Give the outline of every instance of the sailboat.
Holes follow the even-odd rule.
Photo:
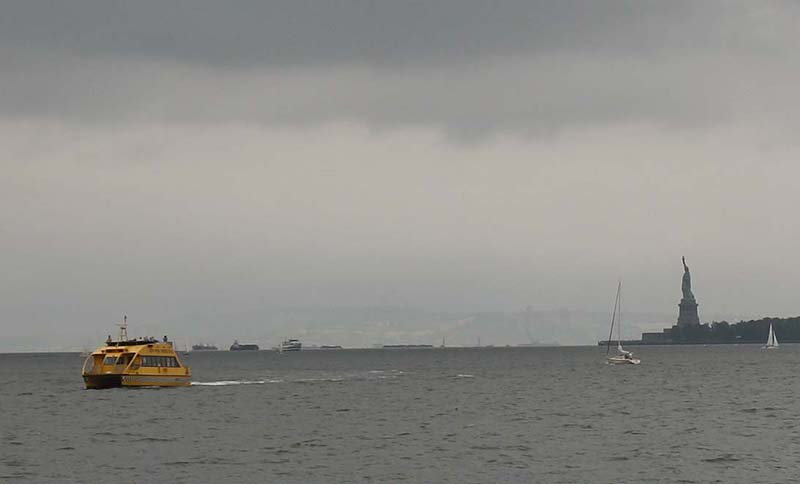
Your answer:
[[[770,324],[768,337],[766,345],[762,348],[767,349],[776,349],[780,346],[774,332],[772,324]]]
[[[611,326],[609,336],[607,343],[606,359],[608,364],[628,364],[637,365],[641,363],[640,359],[634,357],[632,352],[624,350],[621,343],[622,339],[621,332],[621,281],[618,286],[612,318]],[[617,326],[617,355],[613,356],[609,356],[615,321]]]

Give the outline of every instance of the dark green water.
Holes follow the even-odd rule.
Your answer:
[[[0,355],[0,480],[7,482],[99,482],[113,475],[116,482],[234,482],[416,482],[487,483],[492,482],[581,483],[769,483],[794,481],[800,468],[800,402],[796,399],[800,346],[786,345],[769,353],[755,346],[634,347],[643,365],[618,367],[605,365],[600,347],[554,348],[305,351],[298,353],[195,353],[183,358],[193,369],[194,387],[178,389],[142,389],[84,390],[80,374],[82,360],[76,355]]]

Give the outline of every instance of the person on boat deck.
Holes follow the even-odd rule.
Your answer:
[[[632,357],[630,353],[625,353],[624,356],[625,359],[631,359]]]

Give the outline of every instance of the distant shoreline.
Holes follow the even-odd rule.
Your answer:
[[[303,349],[300,353],[334,353],[344,351],[388,351],[392,352],[422,350],[432,351],[449,350],[465,350],[474,349],[485,350],[540,349],[590,347],[595,347],[591,343],[572,345],[537,345],[521,344],[517,345],[449,346],[444,347],[429,345],[417,345],[377,347],[345,347],[333,349],[325,349],[315,348]],[[21,351],[0,351],[0,355],[72,355],[79,356],[84,352],[77,350],[70,351],[52,350],[23,350]],[[269,348],[245,352],[224,350],[210,351],[189,351],[188,354],[226,354],[230,353],[239,354],[243,353],[248,354],[269,352],[280,353],[276,350]]]
[[[620,343],[625,346],[672,346],[725,345],[763,345],[765,342],[753,341],[693,341],[671,342],[648,342],[640,340],[624,340]],[[787,341],[781,340],[779,344],[793,344],[800,343],[800,340],[789,340]],[[609,342],[605,341],[599,341],[596,346],[607,346]],[[610,346],[615,346],[617,342],[616,340],[611,342]]]
[[[724,321],[707,324],[696,324],[674,325],[659,332],[648,332],[642,333],[641,339],[621,341],[626,345],[674,345],[745,344],[764,344],[767,339],[770,327],[774,326],[775,335],[780,343],[800,343],[800,317],[780,318],[768,317],[757,320],[743,321],[734,324]],[[609,344],[609,340],[600,340],[597,345],[604,346]],[[614,345],[613,339],[610,344]]]

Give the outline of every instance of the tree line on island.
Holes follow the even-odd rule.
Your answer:
[[[673,326],[671,333],[672,342],[725,343],[735,342],[750,343],[763,343],[767,338],[771,323],[777,338],[780,342],[800,342],[800,316],[788,318],[765,318],[757,320],[743,321],[732,324],[726,321],[716,322],[691,326]]]

